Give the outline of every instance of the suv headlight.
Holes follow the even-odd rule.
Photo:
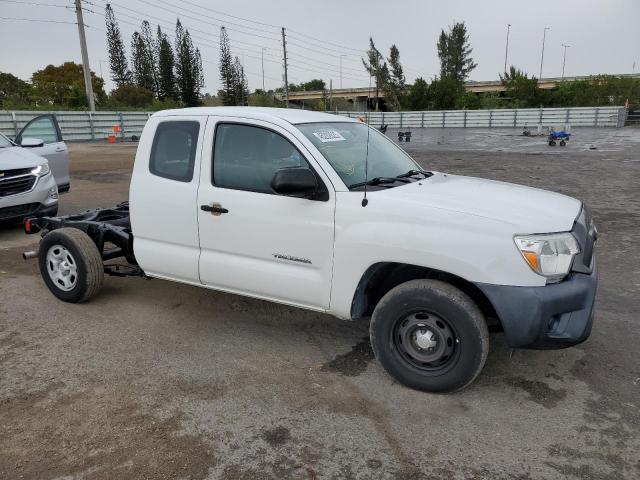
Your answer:
[[[50,173],[50,168],[48,163],[47,163],[40,165],[31,170],[31,173],[36,176],[41,177],[46,175]]]
[[[547,283],[554,283],[559,281],[568,274],[572,264],[573,258],[580,251],[579,246],[574,236],[570,232],[542,235],[515,236],[514,240],[523,257],[529,266],[537,273],[547,278]]]

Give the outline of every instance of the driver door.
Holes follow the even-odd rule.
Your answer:
[[[326,310],[329,306],[333,251],[335,194],[323,172],[304,156],[305,148],[286,130],[268,122],[239,118],[210,117],[207,125],[206,142],[203,148],[203,159],[197,205],[201,255],[199,264],[200,280],[205,286],[318,310]],[[313,199],[299,198],[276,194],[270,186],[274,173],[281,168],[307,166],[316,173],[320,195]],[[202,210],[214,206],[217,211],[213,212]]]
[[[34,153],[47,159],[60,192],[68,191],[70,182],[69,177],[69,160],[68,149],[62,138],[62,135],[55,115],[51,114],[45,114],[34,118],[27,123],[19,133],[16,138],[15,142],[20,146],[23,138],[35,138],[43,141],[43,146],[39,147],[27,147]]]

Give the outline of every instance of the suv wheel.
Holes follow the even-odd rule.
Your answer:
[[[435,280],[412,280],[390,290],[380,301],[374,311],[370,327],[371,344],[377,359],[389,374],[407,387],[430,392],[448,392],[462,389],[473,381],[483,368],[489,349],[488,329],[484,317],[476,305],[466,294],[449,284]]]

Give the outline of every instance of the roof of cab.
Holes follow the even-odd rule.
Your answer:
[[[204,116],[216,116],[218,115],[242,117],[265,120],[276,119],[283,120],[292,124],[312,123],[323,122],[355,122],[356,120],[337,115],[321,112],[297,109],[274,108],[264,107],[192,107],[188,108],[167,110],[157,112],[152,116],[179,116],[183,115]]]

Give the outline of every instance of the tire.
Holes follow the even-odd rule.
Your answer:
[[[560,141],[560,146],[564,147],[565,145],[566,147],[566,142],[563,140]]]
[[[103,264],[101,255],[92,239],[83,231],[73,228],[63,228],[49,232],[40,243],[38,255],[40,271],[45,283],[49,289],[56,297],[65,302],[76,303],[86,302],[97,294],[102,287],[104,276]]]
[[[483,315],[475,303],[464,293],[451,285],[441,281],[420,279],[406,282],[390,290],[380,301],[374,311],[370,326],[370,337],[373,350],[378,361],[389,374],[407,387],[428,392],[451,392],[463,389],[479,375],[485,363],[489,349],[488,329]]]

